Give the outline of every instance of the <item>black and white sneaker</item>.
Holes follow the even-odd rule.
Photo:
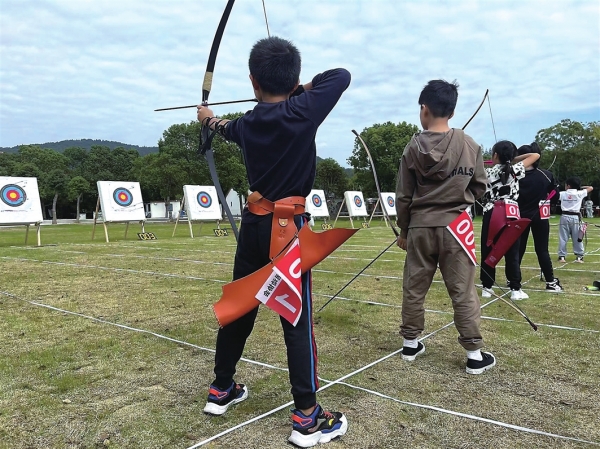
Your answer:
[[[245,385],[233,383],[227,390],[222,390],[214,385],[210,385],[207,402],[203,410],[207,414],[219,416],[224,414],[230,406],[243,401],[248,397],[248,389]]]
[[[574,262],[577,263],[584,263],[584,261],[583,256],[577,256]]]
[[[468,374],[472,374],[476,375],[481,374],[486,371],[490,369],[496,365],[496,360],[492,353],[486,352],[481,351],[482,359],[481,361],[476,360],[468,358],[467,360],[466,371]]]
[[[312,447],[318,444],[328,443],[333,439],[343,436],[346,432],[348,427],[348,423],[346,418],[342,413],[323,410],[321,406],[317,404],[313,412],[309,415],[304,415],[301,411],[296,409],[292,410],[292,419],[293,425],[292,432],[288,440],[290,443],[303,448]]]
[[[416,357],[424,353],[425,349],[424,345],[420,342],[419,341],[416,348],[415,348],[404,346],[403,346],[401,354],[402,359],[408,361],[413,361],[417,358]]]
[[[566,263],[566,258],[563,256],[559,256],[558,261],[560,263]]]
[[[550,282],[546,282],[546,291],[562,291],[563,289],[558,278],[555,278],[554,281]]]

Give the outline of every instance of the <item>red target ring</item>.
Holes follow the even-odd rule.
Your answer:
[[[361,198],[359,197],[361,196],[356,195],[354,198],[354,202],[356,206],[360,208],[361,207],[363,203]]]
[[[393,208],[395,204],[394,198],[392,196],[388,196],[387,200],[388,206]]]
[[[127,207],[131,205],[133,200],[132,193],[128,189],[122,187],[116,188],[113,193],[113,198],[117,205],[123,207]]]
[[[0,199],[6,204],[11,207],[18,207],[24,204],[27,198],[26,194],[23,188],[14,184],[8,184],[3,187],[0,191]]]
[[[322,203],[322,199],[321,198],[318,194],[314,194],[312,197],[312,201],[315,207],[321,207]]]
[[[197,201],[200,206],[204,208],[209,208],[212,204],[212,199],[210,195],[206,192],[202,191],[198,193],[197,197]]]

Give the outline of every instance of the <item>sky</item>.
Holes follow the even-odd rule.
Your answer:
[[[264,0],[271,34],[292,40],[302,53],[302,84],[324,70],[343,66],[352,73],[352,83],[317,134],[317,155],[334,159],[346,167],[355,142],[351,129],[362,130],[377,123],[404,121],[418,125],[418,97],[423,86],[431,79],[457,80],[460,85],[458,104],[450,126],[460,128],[468,120],[489,88],[492,115],[487,102],[466,131],[487,149],[498,139],[509,139],[520,145],[532,142],[537,132],[567,119],[585,122],[600,120],[600,2],[596,0],[478,0],[303,0]],[[195,121],[195,109],[153,112],[157,108],[199,103],[207,58],[226,0],[0,0],[0,147],[75,139],[101,139],[154,147],[170,125]],[[210,101],[227,101],[253,97],[246,61],[253,43],[267,36],[262,0],[236,0],[217,56]],[[216,115],[252,109],[253,103],[213,107]]]

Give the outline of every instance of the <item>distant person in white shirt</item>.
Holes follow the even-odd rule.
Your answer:
[[[594,188],[590,186],[581,187],[581,182],[579,177],[571,177],[566,180],[565,186],[566,191],[560,192],[560,197],[562,213],[559,226],[559,245],[558,252],[559,262],[566,262],[566,246],[570,236],[573,241],[573,250],[576,257],[575,262],[583,263],[584,249],[583,241],[578,241],[580,225],[580,212],[582,201]]]
[[[589,218],[593,218],[593,202],[590,197],[585,203],[586,217]]]

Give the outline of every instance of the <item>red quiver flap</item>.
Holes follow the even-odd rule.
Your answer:
[[[223,327],[241,317],[261,304],[255,296],[270,275],[273,269],[273,263],[270,263],[257,271],[243,278],[234,281],[223,286],[223,294],[219,301],[213,305],[214,311],[219,325]],[[353,235],[359,229],[351,229],[339,228],[317,233],[313,232],[309,226],[303,226],[297,234],[300,240],[301,262],[301,272],[305,273],[324,259]],[[284,256],[283,252],[275,261]]]
[[[492,250],[484,262],[491,267],[495,267],[497,264],[525,230],[532,220],[525,218],[520,218],[522,219],[509,220],[503,228],[499,232],[499,236],[496,241],[492,244]]]

